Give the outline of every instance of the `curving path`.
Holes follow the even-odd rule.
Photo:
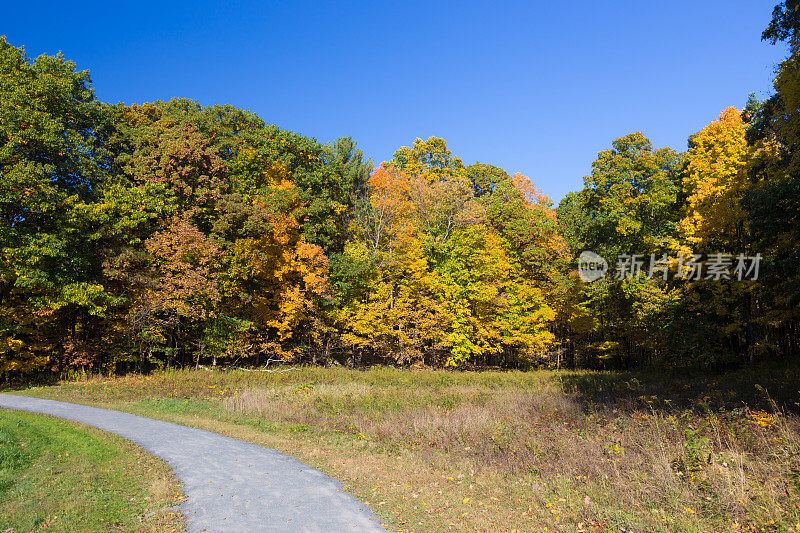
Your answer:
[[[87,424],[121,436],[140,445],[150,453],[162,458],[173,468],[187,498],[181,506],[189,532],[240,532],[307,531],[311,532],[386,531],[380,524],[377,516],[366,506],[344,491],[340,483],[293,458],[271,449],[211,432],[106,409],[24,396],[0,394],[0,407],[43,413]]]

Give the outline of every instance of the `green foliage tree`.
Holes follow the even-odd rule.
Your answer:
[[[774,7],[772,20],[762,35],[762,39],[774,43],[787,42],[790,54],[780,65],[774,81],[775,94],[763,102],[751,113],[752,119],[747,128],[747,137],[752,149],[756,151],[748,166],[749,185],[744,192],[742,204],[745,210],[753,248],[763,255],[761,305],[766,311],[760,320],[763,337],[759,344],[769,355],[798,353],[797,327],[800,316],[800,256],[797,245],[800,239],[800,143],[800,6],[796,0],[788,0]]]
[[[404,365],[601,366],[725,364],[796,352],[800,304],[800,154],[800,0],[778,4],[762,39],[790,45],[775,78],[775,95],[760,103],[752,94],[742,112],[731,107],[690,139],[688,153],[656,147],[641,133],[626,134],[597,156],[581,190],[567,194],[556,210],[529,178],[484,163],[464,164],[441,138],[416,139],[376,169],[349,136],[328,144],[267,124],[255,114],[227,105],[204,106],[184,98],[130,105],[98,103],[93,94],[90,77],[61,55],[32,58],[0,37],[0,374],[4,378],[48,370],[60,372],[76,367],[122,371],[159,365],[198,365],[223,360],[259,363],[266,359],[362,362],[372,359]],[[645,263],[666,253],[761,253],[763,262],[758,282],[719,279],[676,282],[641,273],[583,284],[574,271],[575,256],[590,249],[614,264],[620,254],[637,254]]]
[[[70,364],[87,364],[96,358],[97,352],[89,333],[90,323],[102,316],[110,298],[98,280],[99,266],[95,253],[94,224],[85,215],[84,205],[93,201],[103,170],[93,156],[98,142],[93,131],[99,119],[100,109],[91,89],[88,71],[76,71],[75,65],[60,54],[54,57],[43,55],[33,60],[26,57],[23,48],[16,48],[0,36],[0,372],[24,372],[49,364],[58,369]]]
[[[614,140],[611,149],[600,152],[592,165],[592,173],[584,178],[585,188],[578,193],[567,195],[558,208],[558,222],[574,255],[587,248],[607,259],[613,272],[619,254],[640,254],[641,259],[654,254],[658,257],[667,252],[676,235],[680,216],[679,203],[684,156],[669,148],[653,149],[650,140],[637,132]],[[571,352],[566,356],[571,360],[593,360],[607,364],[628,366],[650,362],[657,354],[659,334],[674,296],[664,284],[657,279],[643,280],[646,271],[630,279],[607,279],[577,288],[568,287],[578,282],[573,279],[566,281],[559,307],[559,323],[562,335],[569,339]]]

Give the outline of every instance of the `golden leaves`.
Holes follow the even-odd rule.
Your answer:
[[[687,172],[683,180],[683,187],[687,194],[687,210],[679,225],[682,243],[677,246],[682,250],[704,245],[735,246],[741,241],[745,215],[738,202],[747,183],[746,168],[751,152],[745,137],[745,125],[740,113],[735,107],[729,107],[721,112],[718,120],[714,121],[690,138]]]

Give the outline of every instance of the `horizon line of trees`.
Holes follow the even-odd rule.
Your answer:
[[[228,105],[204,107],[185,98],[128,106],[97,101],[88,74],[60,55],[31,58],[0,36],[0,376],[5,380],[78,369],[111,372],[206,364],[262,364],[271,360],[359,365],[376,362],[458,368],[488,366],[527,368],[541,365],[595,368],[628,368],[642,366],[724,366],[797,355],[800,290],[800,155],[800,12],[794,0],[777,5],[763,39],[789,42],[790,54],[777,71],[774,96],[760,103],[752,95],[743,109],[725,108],[719,118],[689,137],[687,152],[656,147],[639,131],[623,136],[598,155],[581,191],[570,192],[557,207],[524,176],[482,163],[465,165],[440,138],[418,139],[375,168],[349,136],[328,144],[267,124],[255,114]],[[680,279],[641,275],[583,283],[576,273],[576,257],[585,249],[609,259],[625,254],[662,257],[723,252],[762,256],[759,279]]]

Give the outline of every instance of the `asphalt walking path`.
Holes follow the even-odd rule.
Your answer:
[[[248,532],[303,531],[311,532],[386,531],[380,524],[379,518],[364,504],[343,490],[341,483],[291,457],[271,449],[211,432],[116,411],[63,402],[16,395],[0,394],[0,407],[41,413],[79,422],[119,435],[140,445],[150,453],[162,458],[174,469],[176,476],[182,483],[186,499],[181,505],[181,511],[186,518],[188,532]]]

